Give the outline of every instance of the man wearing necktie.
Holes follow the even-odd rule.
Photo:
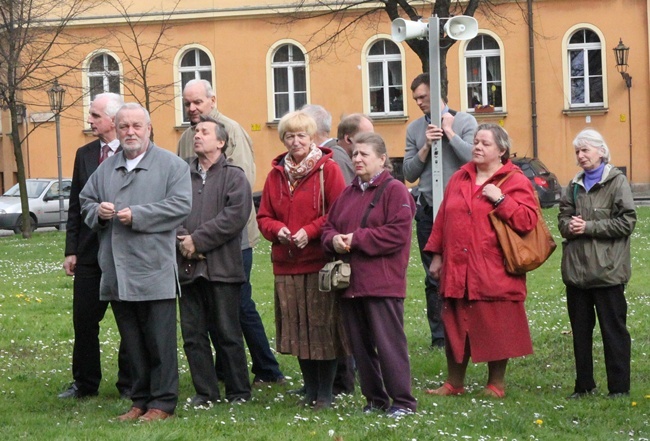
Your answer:
[[[80,398],[97,395],[102,374],[101,370],[99,336],[100,323],[110,302],[100,301],[99,292],[101,273],[97,258],[99,246],[97,235],[84,222],[80,212],[79,194],[90,176],[104,160],[113,155],[119,147],[114,120],[115,115],[124,102],[118,94],[104,93],[96,96],[90,105],[88,121],[93,134],[97,139],[79,148],[75,158],[66,234],[65,260],[63,266],[67,275],[74,276],[73,293],[73,322],[75,338],[72,360],[72,372],[74,381],[67,390],[59,394],[59,398]],[[118,358],[119,369],[117,387],[121,397],[126,398],[130,396],[132,384],[128,361],[121,343]]]

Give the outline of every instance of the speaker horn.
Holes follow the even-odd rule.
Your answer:
[[[426,37],[428,32],[428,24],[421,21],[406,20],[402,18],[398,18],[392,21],[391,29],[392,39],[397,42],[401,42],[410,39]]]
[[[451,38],[455,40],[468,40],[474,38],[478,33],[478,23],[475,18],[468,16],[461,16],[463,15],[449,18],[444,26],[445,33]]]

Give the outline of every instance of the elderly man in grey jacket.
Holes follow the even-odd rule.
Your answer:
[[[117,132],[123,152],[106,159],[90,178],[80,195],[84,220],[93,230],[98,231],[100,246],[98,258],[102,273],[100,288],[100,299],[111,302],[118,327],[132,365],[133,385],[131,410],[117,418],[121,421],[139,420],[148,421],[164,419],[173,415],[178,399],[178,382],[176,316],[176,298],[179,288],[175,255],[176,247],[175,231],[191,211],[191,188],[188,164],[171,153],[154,145],[150,140],[151,124],[148,112],[137,103],[126,103],[115,116]]]

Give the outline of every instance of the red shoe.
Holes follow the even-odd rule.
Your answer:
[[[148,409],[146,413],[138,418],[139,421],[144,422],[149,422],[167,419],[172,417],[173,415],[159,409],[152,408]]]
[[[117,417],[117,420],[121,422],[132,421],[136,420],[144,414],[145,412],[144,410],[136,407],[131,407],[131,409],[127,412]]]
[[[484,390],[483,391],[483,395],[488,397],[497,398],[502,399],[500,398],[505,398],[506,394],[504,389],[501,389],[496,386],[492,384],[487,384]]]
[[[426,389],[425,392],[427,394],[441,396],[456,396],[464,394],[465,390],[463,386],[457,388],[453,386],[448,382],[445,382],[440,388],[436,389]]]

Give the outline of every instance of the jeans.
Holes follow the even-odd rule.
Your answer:
[[[433,208],[427,205],[418,204],[415,217],[416,223],[416,232],[421,259],[425,272],[425,293],[427,309],[427,317],[431,335],[431,345],[440,347],[444,346],[444,328],[441,318],[442,304],[442,300],[439,296],[437,281],[432,278],[429,273],[429,269],[432,259],[431,254],[422,252],[431,233],[433,225]]]

